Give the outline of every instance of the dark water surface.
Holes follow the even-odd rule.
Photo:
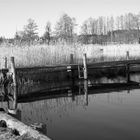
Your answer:
[[[55,140],[78,140],[76,139],[84,140],[86,139],[91,140],[95,139],[100,140],[104,140],[102,139],[109,140],[107,139],[114,140],[125,140],[140,139],[140,131],[139,133],[140,127],[140,90],[132,90],[128,93],[127,91],[107,93],[102,94],[90,95],[88,97],[89,101],[88,105],[85,105],[85,96],[77,96],[73,102],[71,97],[55,99],[46,100],[20,104],[18,106],[22,111],[22,121],[26,123],[30,123],[41,122],[47,124],[47,135]]]
[[[45,133],[46,135],[54,140],[140,140],[140,91],[139,86],[129,87],[124,88],[124,85],[118,87],[117,88],[115,84],[109,85],[109,83],[112,83],[112,80],[108,80],[108,85],[106,85],[106,88],[101,89],[100,87],[95,90],[93,84],[92,86],[92,81],[84,82],[81,87],[75,90],[69,89],[66,90],[66,93],[61,94],[61,90],[57,96],[50,95],[41,99],[28,102],[28,97],[26,102],[25,98],[23,103],[22,99],[18,104],[18,108],[21,112],[21,121],[27,124],[41,123],[46,124],[46,128]],[[134,76],[130,78],[140,83],[140,76]],[[7,103],[1,103],[1,107],[2,106]],[[101,80],[107,82],[106,79]],[[120,81],[125,82],[121,78]],[[108,89],[112,87],[109,91]]]

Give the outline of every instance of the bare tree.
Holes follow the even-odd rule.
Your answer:
[[[75,18],[72,18],[66,14],[63,14],[60,18],[55,27],[55,33],[58,38],[62,41],[62,40],[68,42],[72,42],[74,33],[74,28],[76,24],[75,22],[76,22]]]
[[[51,23],[48,21],[45,28],[45,32],[43,36],[44,41],[47,42],[48,46],[50,44],[51,36]]]
[[[98,33],[99,35],[103,34],[104,30],[103,31],[104,27],[104,22],[103,17],[99,17],[98,20]]]
[[[88,18],[88,19],[84,21],[81,27],[81,33],[87,35],[93,35],[95,32],[94,23],[94,19],[90,18]]]
[[[88,36],[89,32],[87,20],[85,21],[84,21],[83,25],[81,27],[81,39],[82,43],[87,44],[88,44]]]
[[[137,31],[137,36],[138,42],[140,45],[140,33],[139,35],[140,29],[140,13],[135,15],[134,15],[133,19],[135,26],[135,27]]]

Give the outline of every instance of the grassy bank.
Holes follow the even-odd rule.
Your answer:
[[[121,60],[126,59],[126,52],[129,51],[130,53],[130,58],[132,59],[136,59],[140,58],[140,45],[138,44],[132,44],[128,45],[110,45],[106,46],[96,45],[81,45],[63,46],[65,45],[51,46],[44,45],[36,46],[26,46],[22,47],[14,46],[16,47],[1,46],[0,49],[0,61],[1,59],[0,67],[3,67],[4,65],[4,57],[7,57],[9,62],[9,58],[12,56],[16,57],[15,58],[17,68],[18,67],[34,66],[38,66],[66,64],[70,63],[70,54],[74,54],[74,63],[81,63],[82,61],[82,54],[85,53],[86,53],[88,58],[88,62],[91,63],[97,61],[104,61]]]

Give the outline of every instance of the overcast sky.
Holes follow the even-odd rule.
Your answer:
[[[140,10],[140,0],[0,0],[0,36],[11,37],[13,37],[17,29],[18,30],[22,30],[23,26],[27,24],[27,20],[28,18],[32,18],[35,20],[39,27],[39,34],[41,35],[44,31],[45,25],[47,21],[50,21],[53,25],[54,26],[56,22],[63,13],[67,13],[70,17],[75,17],[78,25],[80,26],[84,20],[90,17],[97,18],[95,17],[102,16],[114,16],[127,13],[130,12],[134,13],[138,13]]]

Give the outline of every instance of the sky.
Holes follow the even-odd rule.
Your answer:
[[[39,30],[39,35],[42,35],[45,30],[45,26],[48,20],[52,23],[52,27],[54,27],[56,23],[59,19],[62,14],[66,12],[69,16],[77,18],[76,19],[76,23],[79,24],[77,28],[81,28],[80,27],[84,21],[85,20],[90,17],[96,18],[100,16],[115,16],[127,13],[129,12],[136,13],[140,12],[140,0],[0,0],[0,36],[4,36],[8,38],[10,38],[14,37],[16,31],[18,31],[23,30],[23,26],[27,24],[27,20],[30,18],[34,19],[38,26]]]

